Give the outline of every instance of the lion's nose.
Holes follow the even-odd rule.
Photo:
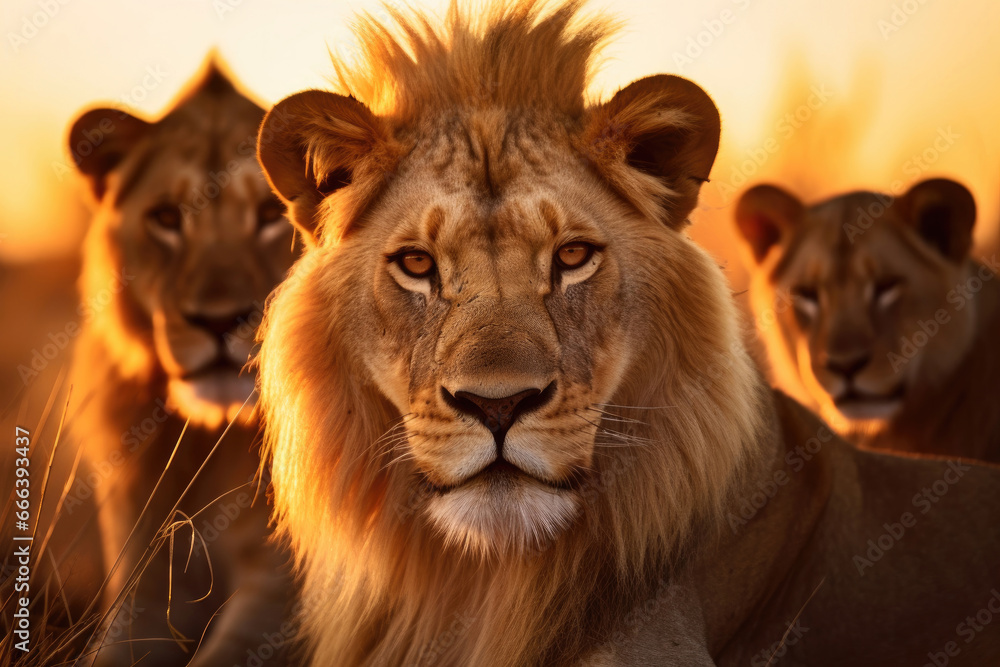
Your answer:
[[[442,394],[446,402],[458,412],[475,417],[493,434],[498,450],[498,454],[502,454],[503,441],[508,430],[519,417],[531,411],[537,410],[549,402],[555,393],[555,381],[543,389],[531,388],[501,398],[492,398],[465,391],[457,391],[453,394],[442,386]]]

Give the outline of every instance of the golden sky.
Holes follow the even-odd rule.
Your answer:
[[[981,206],[977,238],[984,245],[995,241],[1000,224],[1000,131],[1000,4],[975,0],[700,0],[696,2],[628,0],[589,4],[624,18],[626,29],[611,47],[595,88],[607,92],[644,75],[668,71],[694,79],[712,94],[723,114],[723,148],[695,219],[694,236],[723,256],[728,255],[733,234],[729,214],[734,192],[761,180],[778,181],[811,200],[852,188],[890,190],[938,174],[959,179],[971,188]],[[350,56],[349,18],[361,9],[379,13],[380,4],[369,0],[171,0],[158,3],[120,0],[2,0],[0,10],[0,258],[22,259],[69,250],[78,245],[85,215],[78,183],[66,171],[65,135],[78,111],[96,103],[118,102],[142,114],[157,115],[197,70],[209,49],[216,47],[246,88],[268,104],[305,87],[324,87],[332,71],[330,55]],[[440,13],[446,2],[426,0],[413,3]]]

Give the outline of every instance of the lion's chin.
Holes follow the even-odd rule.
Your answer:
[[[219,370],[185,378],[170,378],[168,385],[168,402],[185,419],[189,419],[193,425],[215,430],[232,421],[242,424],[249,424],[253,419],[255,403],[254,378],[245,373],[240,376],[236,371]]]
[[[489,475],[475,478],[444,493],[436,493],[431,497],[427,510],[432,523],[442,532],[449,543],[481,555],[526,554],[546,550],[572,522],[582,505],[577,491],[555,488],[525,475]]]

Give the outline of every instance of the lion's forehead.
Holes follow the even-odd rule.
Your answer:
[[[526,138],[524,142],[500,138],[493,144],[468,137],[475,136],[463,130],[460,136],[438,135],[408,160],[402,171],[391,222],[397,237],[409,236],[434,244],[440,249],[456,256],[479,253],[515,252],[546,247],[557,237],[573,232],[594,235],[600,224],[585,201],[599,185],[572,156],[567,147],[547,146],[538,137]]]
[[[508,110],[480,109],[469,113],[458,111],[444,115],[413,139],[413,148],[400,166],[400,175],[406,179],[420,182],[422,187],[431,187],[445,195],[473,199],[483,205],[488,205],[498,197],[568,182],[564,177],[567,171],[573,171],[578,178],[583,170],[572,170],[573,165],[581,163],[562,124],[551,118],[511,114]]]

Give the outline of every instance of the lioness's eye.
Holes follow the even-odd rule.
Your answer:
[[[262,228],[270,224],[280,221],[285,216],[285,206],[276,198],[271,198],[262,202],[258,207],[258,228]]]
[[[402,271],[407,275],[414,278],[425,278],[431,275],[434,270],[435,266],[434,260],[429,253],[417,250],[412,250],[400,253],[394,256],[395,261]]]
[[[890,292],[900,287],[902,283],[901,279],[894,277],[889,277],[877,281],[874,286],[874,297],[878,299],[886,295]]]
[[[147,213],[147,218],[158,227],[169,231],[176,232],[180,230],[182,219],[182,215],[180,210],[176,205],[170,204],[162,204],[150,209]]]
[[[886,308],[890,306],[897,301],[901,293],[901,288],[903,283],[902,279],[895,277],[886,277],[874,282],[872,298],[879,307]]]
[[[809,302],[814,303],[818,303],[818,293],[816,289],[812,287],[799,286],[792,288],[791,292],[794,297]]]
[[[562,245],[555,254],[555,262],[561,269],[568,270],[578,268],[586,263],[591,257],[595,249],[593,245],[583,242],[575,242]]]

